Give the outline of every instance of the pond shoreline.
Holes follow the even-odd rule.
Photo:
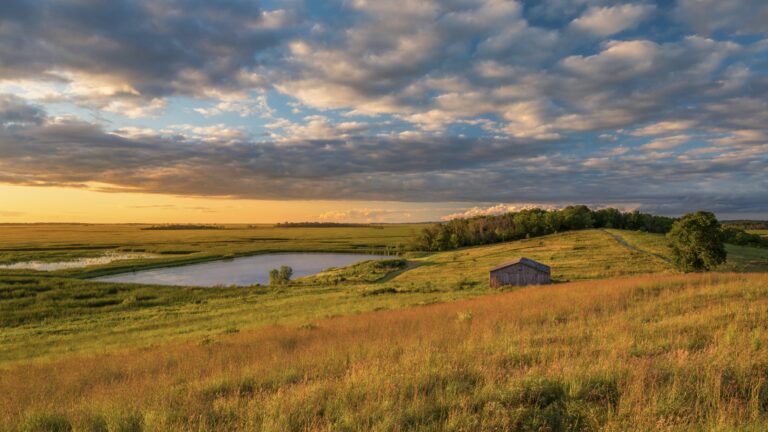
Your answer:
[[[43,272],[52,276],[68,277],[86,280],[125,273],[131,273],[146,270],[175,267],[218,261],[222,261],[268,254],[287,253],[336,253],[366,255],[379,255],[397,257],[401,255],[389,253],[385,250],[372,249],[364,251],[357,249],[320,249],[316,250],[282,249],[271,249],[249,252],[241,252],[228,255],[212,255],[183,258],[177,254],[167,261],[159,261],[134,264],[115,265],[104,268],[77,268]]]
[[[160,285],[201,286],[208,287],[220,285],[228,285],[247,286],[267,283],[269,270],[285,265],[294,267],[296,277],[312,276],[329,268],[344,267],[363,261],[387,259],[396,255],[375,254],[343,251],[324,252],[320,251],[264,251],[254,254],[209,259],[205,258],[195,260],[175,261],[167,265],[145,266],[131,266],[131,270],[126,271],[126,266],[106,274],[102,271],[95,275],[91,273],[87,279],[98,282],[136,283]]]

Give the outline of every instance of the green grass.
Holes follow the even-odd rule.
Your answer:
[[[449,430],[591,431],[660,430],[764,431],[768,426],[768,280],[765,274],[693,274],[631,277],[524,288],[498,295],[452,303],[312,321],[311,325],[268,327],[250,331],[224,332],[199,340],[98,355],[81,355],[0,372],[0,430],[184,430],[279,430],[334,431]]]
[[[91,282],[64,276],[68,272],[0,272],[0,364],[49,358],[82,351],[103,352],[124,347],[152,345],[174,339],[202,338],[235,328],[244,329],[273,324],[299,325],[317,318],[465,299],[495,292],[488,287],[488,269],[517,256],[526,256],[552,265],[554,278],[559,281],[588,279],[637,274],[674,272],[666,263],[626,249],[603,231],[589,230],[554,235],[533,239],[422,256],[410,255],[407,271],[397,268],[379,268],[377,264],[368,263],[307,278],[285,287],[193,288]],[[319,237],[321,229],[308,229],[304,236],[319,244]],[[154,232],[165,238],[169,231],[132,231],[131,236]],[[87,275],[93,272],[79,270],[73,274]],[[387,231],[370,229],[381,237]],[[219,229],[204,235],[222,235]],[[347,228],[365,233],[367,228]],[[336,227],[325,235],[335,235]],[[399,241],[399,237],[392,237],[389,242]],[[202,235],[196,231],[184,235]]]
[[[759,272],[764,272],[768,271],[768,249],[762,248],[758,248],[726,244],[727,258],[727,262],[716,269],[718,271]],[[663,235],[637,232],[633,231],[607,230],[621,236],[631,245],[648,252],[660,255],[667,258],[671,258],[671,252]]]

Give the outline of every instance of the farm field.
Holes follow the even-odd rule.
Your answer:
[[[302,325],[274,326],[136,350],[116,351],[106,355],[80,355],[0,372],[0,416],[5,430],[239,430],[766,430],[768,407],[768,334],[767,329],[768,277],[764,274],[728,274],[640,276],[532,287],[471,300],[391,311],[313,320]]]

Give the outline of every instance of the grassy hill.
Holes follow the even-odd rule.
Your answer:
[[[768,277],[764,274],[696,274],[629,277],[534,287],[459,302],[317,320],[301,325],[274,326],[232,334],[219,334],[192,341],[98,355],[84,355],[0,371],[0,430],[134,430],[629,430],[766,430],[768,410]]]

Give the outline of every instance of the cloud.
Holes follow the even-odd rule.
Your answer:
[[[572,21],[571,25],[573,28],[600,36],[607,36],[615,34],[625,30],[637,27],[643,21],[648,18],[655,8],[653,5],[635,4],[625,4],[611,7],[592,7],[585,12],[582,16]]]
[[[24,215],[24,212],[14,211],[9,211],[4,210],[0,211],[0,217],[16,217]]]
[[[640,147],[645,150],[669,150],[680,146],[688,142],[691,138],[689,135],[681,134],[656,139]]]
[[[762,0],[680,0],[673,13],[679,20],[689,25],[698,33],[708,35],[720,31],[729,31],[738,34],[768,34],[768,3]]]
[[[0,141],[0,182],[24,185],[52,185],[88,187],[107,192],[127,190],[152,193],[270,199],[339,199],[388,201],[487,202],[502,198],[508,202],[551,203],[584,202],[588,204],[638,204],[644,208],[669,210],[673,204],[655,207],[658,203],[697,203],[705,207],[710,202],[723,210],[737,211],[723,203],[744,203],[726,198],[738,189],[740,196],[762,198],[768,188],[764,174],[766,150],[745,141],[742,149],[716,153],[649,153],[640,155],[631,151],[600,159],[600,163],[579,163],[589,158],[564,152],[567,148],[555,143],[547,145],[506,139],[429,137],[416,139],[355,137],[327,140],[258,141],[249,136],[232,140],[225,136],[197,136],[195,132],[171,134],[142,132],[134,135],[119,135],[82,121],[43,116],[30,107],[16,106],[5,114],[19,120],[18,112],[28,112],[23,118],[35,121],[12,122],[1,116]],[[748,204],[748,209],[764,208],[767,200]],[[474,214],[493,211],[477,209]]]
[[[517,212],[522,210],[538,208],[548,210],[558,208],[557,206],[550,204],[519,203],[515,204],[498,204],[486,207],[472,207],[460,212],[449,214],[440,218],[446,221],[459,218],[470,218],[480,216],[497,215],[512,212]]]
[[[10,128],[16,126],[25,126],[41,124],[45,120],[46,114],[42,109],[28,104],[22,99],[13,95],[5,94],[0,94],[0,125],[6,128]]]
[[[655,123],[639,128],[632,132],[633,135],[638,136],[646,136],[659,135],[672,132],[677,132],[690,129],[696,126],[695,122],[688,120],[684,120],[682,121],[663,121]]]
[[[32,5],[27,2],[11,0],[4,3],[0,21],[0,81],[12,82],[35,80],[59,85],[57,98],[110,111],[123,112],[128,105],[135,110],[149,103],[161,107],[163,98],[174,95],[201,95],[210,90],[238,90],[263,86],[264,80],[259,71],[261,65],[292,32],[297,20],[295,12],[263,10],[256,1],[234,0],[215,3],[191,0],[173,0],[158,2],[125,0],[107,1],[100,0],[70,1],[43,0]],[[138,111],[127,111],[138,116],[143,114]]]
[[[407,211],[387,209],[377,208],[356,208],[344,211],[331,211],[322,213],[318,216],[318,220],[322,221],[337,222],[390,222],[401,221],[411,217],[411,213]]]

